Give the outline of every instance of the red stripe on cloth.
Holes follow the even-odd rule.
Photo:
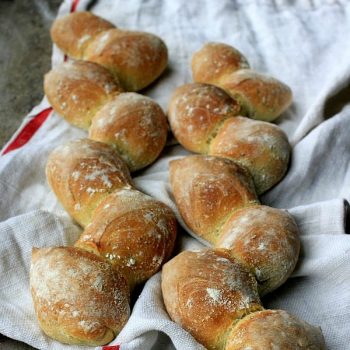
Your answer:
[[[23,128],[19,133],[15,139],[5,148],[1,154],[1,156],[11,151],[21,147],[27,143],[48,117],[52,109],[51,107],[42,111],[31,119]],[[79,0],[73,0],[71,7],[70,12],[74,12],[78,6]],[[64,57],[64,61],[68,60],[66,54]]]
[[[3,155],[11,151],[21,147],[29,141],[34,134],[40,127],[45,121],[51,113],[52,109],[51,107],[45,109],[30,120],[23,128],[17,136],[6,148],[2,153],[2,155]]]
[[[70,12],[75,12],[79,2],[79,0],[73,0]]]
[[[102,350],[120,350],[120,346],[119,345],[115,345],[113,346],[104,346],[103,345]]]

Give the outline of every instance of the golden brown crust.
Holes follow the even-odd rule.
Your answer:
[[[173,249],[176,236],[176,219],[171,210],[165,205],[134,189],[122,189],[115,192],[102,201],[95,211],[92,222],[82,234],[76,245],[104,257],[126,277],[131,288],[136,284],[143,282],[149,278],[158,271],[163,263],[168,260]]]
[[[209,42],[204,45],[199,51],[195,52],[192,58],[192,67],[193,81],[201,83],[215,84],[220,80],[222,76],[233,72],[240,69],[249,68],[248,62],[241,52],[231,46],[223,43]]]
[[[222,90],[212,85],[195,83],[182,85],[174,91],[170,102],[168,115],[171,128],[175,136],[182,145],[187,149],[194,152],[203,153],[207,153],[209,149],[209,145],[219,126],[226,119],[240,114],[242,108],[231,97]]]
[[[158,37],[152,34],[143,32],[125,31],[110,29],[97,35],[84,52],[84,59],[90,61],[97,63],[107,68],[112,74],[118,78],[125,90],[130,91],[137,91],[142,89],[147,86],[159,77],[166,67],[168,58],[167,48],[163,41]]]
[[[278,126],[265,122],[252,120],[248,118],[240,117],[235,117],[226,120],[218,131],[216,136],[211,143],[209,153],[211,155],[229,158],[247,168],[251,173],[253,177],[257,192],[260,195],[269,189],[281,180],[287,171],[290,155],[290,147],[287,136]]]
[[[192,66],[193,78],[195,82],[208,83],[216,85],[224,90],[241,105],[242,108],[251,118],[266,121],[273,121],[283,112],[288,108],[292,101],[292,91],[287,85],[276,79],[256,72],[250,69],[247,61],[243,55],[236,49],[228,45],[220,43],[208,43],[192,56]]]
[[[149,33],[116,29],[114,25],[103,19],[88,12],[78,12],[56,19],[52,27],[51,32],[52,40],[56,43],[58,47],[71,57],[78,59],[82,59],[100,64],[108,69],[114,77],[120,81],[124,89],[128,91],[137,91],[142,89],[158,78],[165,69],[167,65],[168,57],[167,48],[164,42],[158,37]]]
[[[232,73],[223,75],[219,81],[215,85],[219,86],[239,102],[250,118],[266,121],[273,121],[288,108],[292,101],[292,91],[287,85],[276,79],[266,75],[261,74],[249,69],[243,69]]]
[[[282,310],[265,310],[253,313],[247,316],[237,323],[230,333],[224,350],[241,350],[245,349],[264,350],[270,349],[297,350],[326,350],[325,342],[320,328],[312,326],[292,315]]]
[[[129,290],[127,284],[122,275],[99,257],[80,249],[72,247],[56,247],[50,248],[33,249],[32,262],[30,272],[30,282],[35,311],[41,327],[47,335],[63,343],[94,346],[103,345],[114,339],[126,322],[130,313],[129,302]]]
[[[51,30],[51,36],[52,40],[60,49],[73,58],[81,59],[83,56],[84,50],[97,34],[104,31],[115,27],[113,24],[89,12],[75,12],[56,19],[53,24]]]
[[[172,130],[180,143],[188,150],[205,154],[229,158],[247,168],[252,174],[258,194],[261,194],[279,182],[286,172],[289,163],[290,149],[288,139],[284,132],[277,126],[269,123],[238,116],[240,109],[236,102],[221,90],[206,84],[187,84],[177,89],[171,100],[169,110],[169,119]]]
[[[45,75],[44,86],[45,93],[51,105],[56,112],[61,115],[70,123],[80,128],[87,129],[90,125],[92,119],[98,110],[114,96],[123,91],[117,80],[104,68],[94,63],[81,61],[71,61],[62,64],[56,68],[53,69]]]
[[[93,212],[100,202],[111,193],[117,189],[122,188],[131,188],[132,182],[127,167],[117,154],[110,146],[94,141],[85,139],[71,141],[64,145],[57,148],[50,154],[46,168],[46,173],[49,184],[63,206],[72,217],[83,227],[90,223],[92,218]]]
[[[165,306],[171,318],[192,334],[202,344],[209,349],[222,349],[227,332],[234,321],[252,312],[263,309],[258,295],[256,282],[254,278],[245,267],[230,257],[223,251],[204,250],[195,252],[186,251],[181,253],[164,265],[162,273],[162,289]]]
[[[177,206],[184,220],[191,230],[207,241],[215,244],[219,237],[221,227],[233,210],[246,206],[259,203],[251,176],[246,170],[229,160],[216,157],[194,155],[178,159],[170,162],[169,175],[173,193]]]
[[[127,164],[130,170],[133,171],[140,169],[152,163],[159,155],[165,145],[167,136],[167,123],[166,118],[162,110],[158,104],[149,98],[135,93],[124,93],[115,97],[100,110],[93,119],[91,127],[89,131],[89,137],[94,140],[109,144],[115,147],[121,157]]]
[[[297,226],[292,216],[286,211],[260,205],[240,209],[234,212],[226,222],[221,229],[219,239],[216,244],[216,247],[227,249],[231,255],[247,266],[257,279],[259,292],[261,296],[267,294],[281,285],[290,275],[293,271],[297,262],[300,248],[299,231]]]

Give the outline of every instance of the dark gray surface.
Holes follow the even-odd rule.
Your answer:
[[[51,57],[51,43],[49,33],[49,29],[58,9],[61,0],[0,0],[0,123],[0,149],[7,142],[20,125],[24,117],[34,106],[40,102],[43,96],[42,80],[43,74],[50,69]]]
[[[24,117],[34,106],[40,102],[43,96],[43,74],[50,69],[51,59],[51,43],[49,33],[49,29],[62,0],[0,0],[0,126],[0,149],[10,139],[21,123]],[[9,350],[27,350],[33,348],[25,344],[11,340],[0,335],[0,349]]]

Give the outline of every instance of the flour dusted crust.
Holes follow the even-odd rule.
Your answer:
[[[67,143],[58,147],[50,154],[46,168],[46,173],[49,184],[66,210],[78,223],[84,227],[91,222],[92,215],[99,203],[111,193],[120,188],[131,188],[132,184],[131,178],[127,167],[114,150],[109,146],[99,142],[86,139],[78,139]]]
[[[45,93],[50,103],[56,112],[63,116],[68,122],[78,127],[85,129],[89,128],[92,119],[100,108],[115,96],[123,91],[118,81],[104,68],[94,63],[81,61],[74,61],[70,60],[53,69],[45,75],[44,84]]]
[[[77,59],[82,59],[84,51],[88,45],[99,33],[116,27],[113,24],[100,17],[93,15],[92,13],[83,11],[84,12],[75,12],[56,19],[53,23],[51,30],[51,38],[56,45],[70,56]]]
[[[205,44],[202,48],[193,54],[192,59],[192,69],[193,81],[200,83],[217,84],[224,75],[229,74],[238,70],[249,68],[249,63],[242,53],[233,47],[224,43],[210,42]]]
[[[168,59],[168,54],[166,44],[158,37],[149,33],[117,29],[109,22],[89,12],[77,12],[55,20],[51,30],[51,37],[61,50],[74,58],[94,62],[108,69],[115,78],[121,82],[123,88],[128,91],[137,91],[143,89],[157,79],[166,68]]]
[[[254,311],[263,309],[259,298],[256,281],[251,273],[242,264],[231,258],[223,251],[204,250],[195,252],[186,251],[181,253],[164,265],[162,275],[162,288],[165,306],[171,318],[192,334],[199,342],[209,349],[221,349],[225,341],[226,335],[234,321]]]
[[[167,206],[144,194],[133,189],[124,189],[115,192],[102,201],[95,211],[91,223],[82,234],[76,245],[103,257],[125,275],[131,287],[148,279],[160,269],[162,264],[169,259],[174,246],[176,235],[176,220],[172,212]]]
[[[259,200],[256,194],[254,184],[248,171],[230,160],[222,158],[207,156],[193,155],[178,159],[170,162],[169,172],[169,176],[175,200],[180,212],[189,228],[206,240],[212,243],[216,242],[220,234],[221,227],[235,208],[248,206],[254,204],[258,204]]]
[[[113,340],[120,331],[128,319],[130,311],[129,302],[129,288],[123,276],[109,264],[99,257],[80,249],[72,247],[55,247],[49,248],[33,249],[32,262],[30,272],[30,282],[35,311],[42,330],[49,336],[63,343],[96,346],[105,344]]]
[[[182,145],[191,151],[211,155],[229,158],[242,165],[248,169],[253,177],[258,195],[265,192],[281,180],[287,171],[290,155],[290,147],[287,136],[279,127],[270,123],[250,119],[237,115],[242,111],[240,106],[220,89],[210,85],[193,83],[177,88],[171,99],[169,107],[169,121],[175,136]]]
[[[212,85],[206,84],[192,83],[183,85],[177,88],[172,95],[169,106],[169,111],[168,115],[172,130],[178,141],[188,150],[199,153],[209,153],[210,143],[215,136],[220,126],[226,119],[240,114],[242,110],[240,106],[225,92],[221,89]]]
[[[279,310],[265,310],[260,302],[257,285],[253,276],[246,267],[230,255],[226,249],[207,249],[200,251],[184,251],[163,266],[162,277],[162,289],[165,306],[171,318],[185,329],[199,342],[210,350],[270,350],[274,349],[293,350],[326,350],[326,345],[320,328],[312,326],[285,311]]]
[[[240,104],[250,118],[266,121],[273,121],[288,108],[292,101],[292,91],[287,85],[276,79],[249,69],[249,65],[245,57],[237,50],[231,46],[221,43],[208,43],[193,55],[192,62],[192,66],[193,78],[195,82],[207,83],[215,85],[223,89]]]
[[[170,166],[170,182],[176,203],[181,215],[186,223],[193,232],[217,248],[225,249],[228,254],[248,268],[254,275],[257,281],[260,295],[265,295],[280,286],[290,276],[296,265],[298,259],[300,247],[299,230],[293,218],[288,212],[259,204],[259,200],[255,193],[253,182],[248,172],[230,160],[209,156],[194,155],[171,161]]]
[[[290,147],[287,136],[278,126],[262,121],[256,121],[242,117],[235,117],[225,121],[210,145],[209,155],[225,157],[231,159],[247,168],[253,177],[257,192],[259,195],[265,192],[280,181],[284,176],[288,168],[290,156]]]
[[[237,350],[248,349],[261,350],[272,349],[295,350],[325,350],[326,348],[323,336],[320,328],[313,326],[282,310],[264,310],[259,312],[253,313],[244,318],[235,325],[229,335],[228,340],[224,349],[227,350]]]
[[[115,76],[119,79],[123,87],[128,91],[137,91],[142,89],[159,77],[166,67],[168,59],[167,47],[163,41],[158,37],[150,33],[112,29],[98,34],[94,40],[87,48],[84,54],[84,59],[90,61],[97,63],[105,67]]]
[[[292,97],[291,89],[286,85],[274,78],[248,69],[243,69],[236,72],[222,76],[222,77],[217,85],[223,89],[240,103],[246,111],[250,118],[267,121],[274,121],[282,112],[286,110],[291,103]]]
[[[143,168],[153,162],[159,155],[165,145],[167,136],[167,120],[160,106],[150,98],[134,93],[124,93],[115,97],[101,108],[92,120],[92,124],[89,131],[89,137],[94,140],[108,144],[114,147],[123,160],[127,163],[130,170],[133,171]]]
[[[174,246],[176,235],[176,220],[172,211],[164,204],[150,197],[134,188],[126,165],[113,149],[106,144],[88,139],[73,140],[55,149],[51,154],[48,161],[46,170],[49,184],[69,214],[82,225],[85,229],[76,245],[101,257],[117,268],[125,277],[131,288],[149,278],[160,269],[162,264],[169,259]]]
[[[294,269],[298,260],[300,247],[299,230],[292,216],[286,211],[277,209],[262,205],[258,205],[236,210],[222,227],[220,237],[216,243],[216,247],[227,249],[233,256],[247,266],[254,275],[258,283],[259,294],[264,295],[279,287],[290,276]]]

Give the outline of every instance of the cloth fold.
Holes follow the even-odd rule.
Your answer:
[[[291,86],[294,94],[294,104],[276,121],[287,133],[293,145],[293,154],[288,174],[281,182],[261,198],[263,204],[288,210],[295,218],[301,231],[302,250],[296,270],[284,285],[263,299],[264,307],[285,309],[310,323],[321,326],[329,349],[334,350],[347,350],[349,341],[348,328],[350,321],[350,236],[344,231],[347,218],[350,183],[350,140],[349,136],[350,98],[341,101],[335,110],[325,107],[347,88],[350,78],[350,46],[345,33],[350,32],[350,2],[344,1],[235,0],[206,0],[196,2],[164,0],[107,1],[64,0],[57,16],[66,14],[73,10],[79,11],[89,9],[120,27],[148,31],[161,36],[168,45],[170,61],[168,70],[158,81],[142,92],[158,101],[165,110],[174,88],[191,80],[189,65],[192,53],[208,41],[219,41],[233,45],[245,54],[254,69],[273,75]],[[28,274],[32,246],[38,247],[73,244],[81,232],[61,206],[49,188],[45,178],[45,166],[48,155],[55,147],[69,140],[87,136],[86,132],[71,126],[56,114],[52,113],[25,145],[0,157],[0,234],[2,241],[0,248],[0,333],[29,344],[38,349],[89,349],[61,344],[45,336],[37,324],[30,295]],[[128,323],[112,344],[118,344],[122,350],[145,349],[204,349],[187,332],[169,319],[163,304],[160,285],[161,273],[157,273],[146,283],[135,303]],[[177,211],[168,181],[168,163],[189,153],[178,145],[167,147],[157,162],[135,176],[134,181],[138,188],[169,205],[175,212],[182,228],[176,252],[205,247],[196,235],[188,229]],[[25,119],[24,124],[49,105],[45,98]],[[54,46],[52,61],[54,66],[63,61],[64,55]]]

